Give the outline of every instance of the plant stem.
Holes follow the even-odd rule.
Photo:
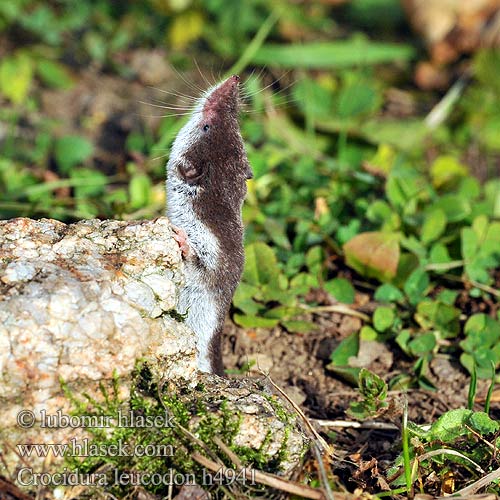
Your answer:
[[[428,264],[425,266],[425,270],[428,271],[443,271],[450,270],[456,268],[461,267],[465,264],[465,260],[457,260],[446,263],[440,263]]]
[[[309,313],[332,312],[357,317],[361,319],[366,322],[371,322],[371,318],[367,315],[359,311],[353,309],[344,304],[333,304],[335,305],[321,306],[315,306],[311,307],[302,305],[300,307]]]
[[[405,398],[405,402],[403,412],[402,439],[403,457],[405,477],[406,482],[407,494],[410,496],[412,489],[412,470],[410,458],[409,447],[408,417],[408,403]]]
[[[278,20],[281,14],[281,8],[275,8],[266,19],[252,40],[248,45],[236,63],[231,67],[226,76],[229,76],[233,74],[239,74],[244,70],[260,47],[261,47],[274,25]]]

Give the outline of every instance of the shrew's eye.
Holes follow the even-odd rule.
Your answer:
[[[206,132],[208,132],[209,128],[210,130],[210,126],[209,124],[205,124],[203,127],[203,131]]]

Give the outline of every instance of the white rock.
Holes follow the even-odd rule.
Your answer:
[[[4,274],[1,279],[4,283],[9,284],[14,283],[20,281],[28,281],[33,278],[36,273],[36,269],[33,265],[28,262],[24,261],[17,261],[9,263],[4,271]]]

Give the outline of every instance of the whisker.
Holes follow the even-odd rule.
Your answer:
[[[212,87],[212,85],[209,81],[207,77],[202,72],[200,68],[196,59],[197,58],[193,58],[194,63],[200,75],[205,83],[208,87]]]
[[[172,67],[173,69],[176,73],[186,84],[187,85],[196,92],[198,93],[202,93],[205,91],[202,89],[193,82],[188,81],[173,65]]]
[[[141,103],[150,106],[158,108],[183,111],[189,112],[187,111],[192,111],[192,108],[188,107],[175,106],[171,106],[160,104],[156,104],[148,102],[142,101],[138,101]]]
[[[193,114],[194,113],[187,112],[185,113],[177,113],[161,115],[138,114],[136,115],[138,116],[150,118],[160,118],[173,117],[188,116],[192,116]]]
[[[187,99],[193,101],[197,101],[198,99],[199,98],[195,97],[185,94],[179,92],[169,91],[159,88],[151,86],[148,86],[150,89],[164,93],[170,95],[184,99]]]
[[[256,68],[253,69],[252,72],[248,78],[246,79],[247,81],[251,79],[251,78],[255,78],[256,80],[260,80],[262,76],[267,69],[267,67],[265,64],[264,66],[260,68],[258,73],[259,74],[255,75]]]
[[[179,102],[178,105],[176,102],[172,103],[156,98],[151,98],[151,101],[156,102],[156,103],[168,106],[175,106],[180,108],[182,107],[186,109],[194,109],[196,106],[196,100],[195,102],[187,103],[183,103]]]
[[[169,157],[169,153],[166,153],[164,154],[150,159],[150,161],[156,161],[167,157],[168,155]]]
[[[272,82],[261,89],[252,93],[247,93],[246,96],[248,98],[252,97],[257,94],[263,92],[280,81],[281,80],[291,72],[291,70],[287,70],[286,72],[282,74],[279,78],[274,79]],[[279,90],[282,91],[290,87],[293,84],[291,84],[284,88]]]

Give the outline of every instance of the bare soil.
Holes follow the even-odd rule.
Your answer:
[[[232,377],[263,377],[267,374],[304,412],[326,439],[334,445],[337,459],[332,465],[332,471],[338,478],[339,483],[353,491],[357,488],[372,492],[389,489],[386,473],[401,452],[399,427],[402,420],[404,404],[408,401],[408,416],[411,421],[421,424],[429,423],[448,410],[466,407],[470,378],[461,365],[451,357],[439,356],[430,361],[427,377],[437,389],[433,391],[417,387],[404,390],[390,390],[388,397],[389,405],[386,411],[378,415],[374,421],[389,425],[384,429],[360,429],[345,427],[320,425],[332,420],[347,422],[353,421],[345,413],[351,402],[360,400],[357,389],[335,376],[327,367],[331,353],[343,338],[360,328],[362,320],[349,316],[343,316],[336,313],[323,313],[312,318],[319,327],[317,331],[306,334],[292,334],[279,327],[270,330],[262,329],[241,329],[228,319],[224,332],[224,355],[225,367]],[[395,343],[381,344],[362,341],[358,360],[367,368],[376,373],[387,382],[398,375],[412,373],[413,361],[407,358]],[[478,384],[477,410],[482,410],[488,383],[480,380]],[[493,414],[498,410],[492,402]]]

